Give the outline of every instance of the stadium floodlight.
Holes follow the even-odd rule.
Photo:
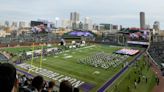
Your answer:
[[[59,19],[59,17],[56,17],[55,20],[58,21]]]

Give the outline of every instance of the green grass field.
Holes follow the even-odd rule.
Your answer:
[[[138,61],[137,61],[136,65],[134,65],[131,67],[129,69],[126,73],[121,76],[122,77],[118,79],[107,91],[108,92],[151,92],[153,88],[156,83],[155,76],[154,72],[152,71],[148,63],[145,59],[143,55],[142,58]],[[134,84],[135,86],[134,82],[136,79],[137,81],[139,77],[141,78],[141,82],[138,84],[137,84],[136,88],[135,88]],[[139,72],[143,75],[141,76],[140,75],[135,73],[135,72],[139,71],[141,71]],[[147,77],[147,81],[146,83],[146,78],[144,78]],[[145,76],[146,77],[142,77],[144,76]],[[137,65],[139,66],[136,66]]]
[[[42,68],[44,68],[61,74],[76,78],[85,82],[92,84],[96,86],[93,90],[93,92],[97,90],[100,86],[117,73],[122,67],[122,65],[120,65],[116,68],[112,68],[105,70],[106,69],[91,67],[92,66],[77,63],[77,62],[80,58],[84,58],[91,55],[102,51],[106,53],[111,54],[115,51],[123,47],[118,47],[103,45],[95,45],[95,46],[88,48],[81,48],[70,50],[67,52],[62,53],[56,56],[53,56],[43,57],[43,61]],[[18,48],[12,49],[14,48],[8,48],[4,50],[7,50],[8,52],[17,53],[23,50],[30,50],[30,47],[24,47],[22,48]],[[34,65],[39,67],[40,59],[40,58],[34,60]],[[72,56],[71,58],[65,58],[67,55]],[[92,74],[96,71],[100,72],[98,73],[100,74]],[[30,64],[30,61],[26,62]]]
[[[114,68],[112,67],[108,69],[97,68],[87,65],[77,63],[77,61],[81,58],[85,58],[99,52],[104,52],[110,54],[111,54],[117,50],[118,50],[124,47],[122,47],[105,45],[94,45],[94,46],[86,48],[80,48],[76,49],[68,50],[66,52],[59,54],[55,56],[51,56],[43,57],[43,59],[42,68],[46,69],[65,75],[81,80],[87,83],[89,83],[95,85],[95,87],[90,91],[95,92],[96,92],[98,88],[99,88],[108,80],[121,70],[122,68],[123,63],[118,66],[119,67]],[[19,53],[24,50],[27,51],[28,51],[32,49],[32,47],[22,47],[18,48],[7,48],[3,50],[14,53]],[[129,84],[127,80],[123,79],[125,78],[132,72],[134,71],[133,67],[132,69],[130,69],[118,80],[121,80],[121,83],[118,84],[127,83]],[[34,61],[34,65],[38,67],[39,67],[40,62],[40,58],[35,58]],[[115,92],[115,90],[112,85],[112,87],[107,91],[111,92]],[[121,62],[124,62],[132,60],[133,57],[130,57],[126,60]],[[95,70],[99,72],[99,74],[94,74]],[[123,89],[126,85],[122,84],[125,86],[119,87],[123,90],[125,89]],[[30,60],[25,63],[31,64],[30,63],[31,60]],[[64,58],[67,56],[72,56],[69,58]],[[149,92],[147,91],[139,91],[142,92]],[[131,91],[134,92],[140,92],[138,91]],[[126,90],[124,91],[120,91],[122,92],[126,92]],[[39,48],[41,47],[37,47],[35,48]],[[152,72],[149,73],[152,74]],[[149,75],[148,73],[147,75]],[[121,86],[120,84],[119,86]]]

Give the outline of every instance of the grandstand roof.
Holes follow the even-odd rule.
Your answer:
[[[75,30],[64,34],[63,36],[66,37],[79,37],[83,36],[86,37],[90,37],[88,36],[93,37],[97,35],[90,31],[76,30]]]

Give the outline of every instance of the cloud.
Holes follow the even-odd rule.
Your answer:
[[[75,11],[79,12],[81,16],[81,20],[82,19],[87,16],[92,17],[93,21],[93,22],[100,23],[104,22],[107,23],[121,24],[125,26],[139,26],[139,12],[143,10],[146,14],[146,19],[148,24],[153,24],[153,22],[157,20],[162,22],[160,23],[163,24],[164,20],[163,15],[164,15],[163,11],[164,7],[163,2],[162,0],[11,0],[10,2],[6,0],[0,0],[0,13],[1,15],[0,20],[25,20],[42,19],[40,18],[47,19],[53,21],[55,20],[55,17],[60,17],[60,19],[69,19],[70,13],[70,12]],[[160,25],[163,27],[164,29],[164,25]]]

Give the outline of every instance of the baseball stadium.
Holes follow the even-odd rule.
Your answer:
[[[89,31],[79,30],[75,30],[68,32],[64,33],[61,35],[57,34],[45,33],[31,33],[27,35],[23,35],[12,37],[0,38],[0,58],[1,64],[8,62],[15,66],[20,83],[20,92],[26,92],[24,86],[26,81],[30,81],[36,76],[42,76],[46,82],[53,81],[55,82],[54,92],[59,92],[60,83],[65,80],[69,81],[74,88],[78,88],[80,92],[155,92],[156,87],[160,86],[160,76],[164,76],[163,69],[164,66],[163,61],[163,48],[161,42],[154,42],[153,38],[149,30],[129,29],[123,29],[118,32],[114,34],[103,35],[103,33],[96,33]],[[159,72],[154,71],[158,68]],[[23,82],[24,78],[26,80]]]

